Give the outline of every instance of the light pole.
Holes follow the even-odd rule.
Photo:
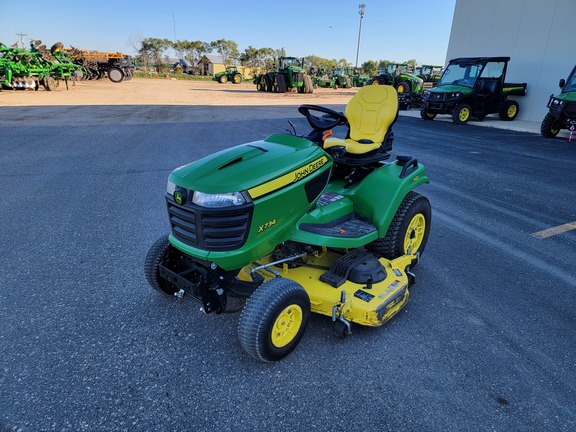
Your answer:
[[[360,40],[362,24],[363,17],[365,13],[365,7],[366,7],[365,3],[361,3],[358,7],[358,13],[360,16],[359,32],[358,37],[358,41],[356,59],[355,67],[357,67],[358,61],[359,50],[360,44]]]

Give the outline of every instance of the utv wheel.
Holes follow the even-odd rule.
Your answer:
[[[410,251],[413,255],[418,252],[422,255],[426,246],[430,230],[431,216],[431,207],[428,199],[416,192],[411,191],[405,197],[397,211],[391,223],[387,233],[384,239],[379,239],[367,245],[368,250],[388,259],[394,259],[406,254]]]
[[[513,100],[506,100],[499,114],[500,119],[506,121],[510,121],[514,120],[517,116],[519,111],[519,106],[517,102]]]
[[[226,83],[228,80],[227,76],[223,75],[219,77],[218,82],[222,84]]]
[[[302,337],[308,324],[311,309],[309,297],[304,288],[291,279],[275,278],[264,283],[252,294],[242,312],[238,326],[238,335],[243,349],[251,356],[256,359],[269,362],[281,360],[295,349]]]
[[[144,264],[144,271],[145,277],[151,287],[163,294],[171,296],[175,294],[178,290],[177,288],[163,279],[159,275],[159,265],[163,260],[170,246],[167,234],[158,239],[150,248],[146,256]]]
[[[466,124],[470,118],[471,114],[471,106],[466,103],[461,103],[455,107],[452,113],[452,119],[455,124]]]
[[[436,114],[434,113],[429,113],[427,104],[423,104],[421,107],[420,111],[420,115],[422,119],[427,120],[433,120],[436,116]]]
[[[542,136],[546,138],[554,138],[560,132],[561,126],[559,121],[554,116],[549,113],[547,113],[542,122],[540,131]]]

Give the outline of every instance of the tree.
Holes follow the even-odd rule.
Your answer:
[[[408,67],[408,69],[414,71],[416,66],[417,62],[415,59],[412,59],[408,60],[404,63],[407,63]]]
[[[377,75],[379,64],[372,60],[368,60],[361,65],[361,70],[366,74],[370,76],[374,76]]]
[[[141,46],[139,54],[148,58],[154,63],[159,73],[164,69],[163,56],[166,50],[173,45],[171,41],[167,39],[151,38],[146,38],[141,41]]]
[[[239,52],[237,43],[233,41],[223,39],[219,39],[210,43],[211,48],[217,51],[221,56],[223,60],[224,65],[227,66],[231,65],[234,59],[235,59],[239,56]]]
[[[172,45],[177,55],[180,59],[184,59],[188,61],[192,64],[193,69],[198,73],[198,63],[201,58],[207,53],[211,52],[211,48],[209,43],[201,41],[188,41],[186,40],[182,41],[178,40]]]
[[[240,64],[253,68],[266,68],[272,65],[274,60],[274,50],[271,48],[257,48],[250,46],[239,56]]]

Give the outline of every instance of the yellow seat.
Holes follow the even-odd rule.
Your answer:
[[[324,143],[324,149],[339,146],[345,147],[347,153],[354,154],[364,154],[377,149],[381,146],[391,125],[395,122],[398,115],[398,98],[396,89],[392,86],[384,85],[374,86],[370,85],[361,88],[352,98],[346,106],[345,115],[348,120],[350,129],[346,140],[334,137],[328,137]]]

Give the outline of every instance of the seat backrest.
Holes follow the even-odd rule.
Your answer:
[[[387,85],[369,85],[361,88],[352,98],[346,106],[345,113],[350,126],[349,137],[353,140],[359,142],[366,140],[376,143],[382,143],[390,127],[395,121],[398,115],[398,96],[395,88]]]

